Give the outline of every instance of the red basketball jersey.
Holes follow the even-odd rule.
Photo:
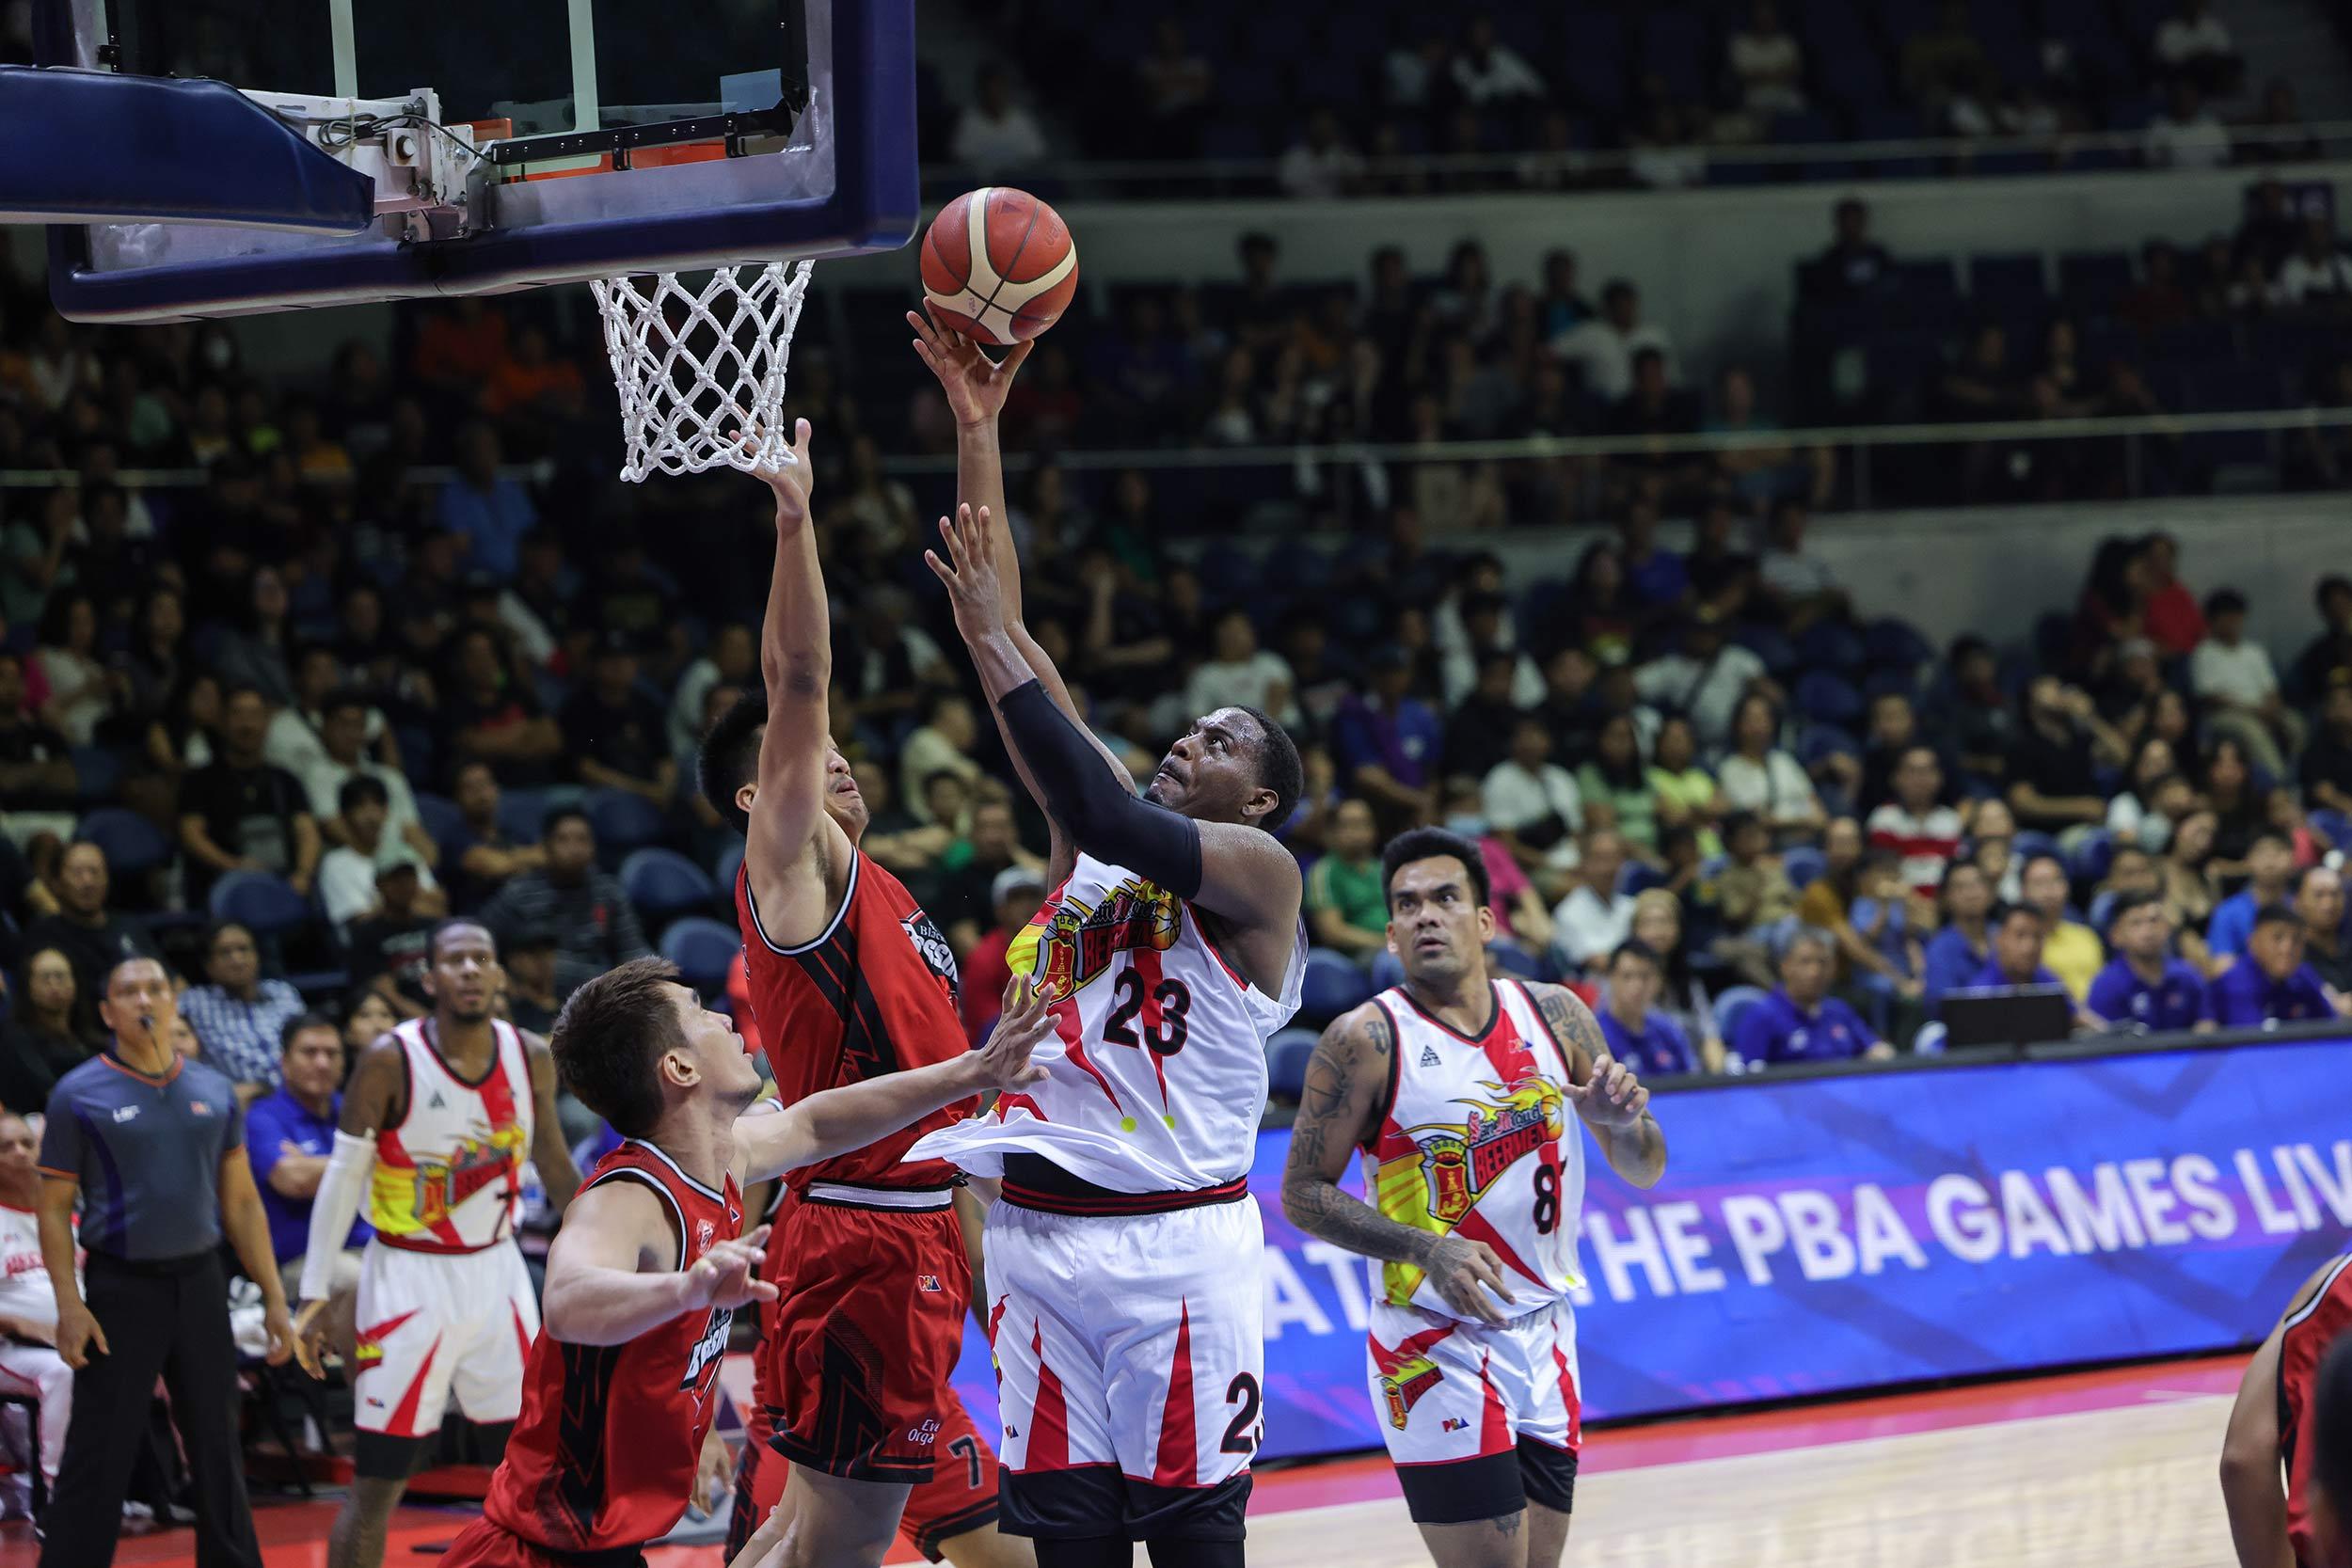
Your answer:
[[[858,850],[841,907],[824,931],[810,943],[789,948],[771,940],[761,926],[747,867],[738,875],[737,901],[751,1002],[780,1099],[787,1106],[812,1094],[899,1070],[953,1059],[967,1049],[957,1002],[955,957],[938,928],[899,880]],[[892,1187],[942,1187],[955,1173],[944,1160],[901,1164],[905,1150],[922,1134],[968,1116],[977,1101],[966,1101],[933,1113],[863,1148],[787,1174],[796,1191],[814,1180]]]
[[[531,1351],[520,1416],[485,1497],[484,1512],[492,1523],[544,1548],[569,1553],[632,1547],[666,1534],[683,1515],[717,1402],[717,1381],[733,1316],[731,1309],[711,1307],[682,1314],[622,1345],[566,1344],[543,1332]],[[658,1193],[678,1231],[677,1269],[689,1269],[717,1241],[735,1239],[741,1228],[740,1195],[732,1175],[719,1193],[691,1179],[657,1147],[632,1138],[607,1154],[582,1189],[620,1180],[641,1182]]]
[[[2278,1385],[2278,1419],[2282,1459],[2287,1476],[2288,1533],[2298,1562],[2306,1568],[2339,1568],[2336,1564],[2322,1562],[2310,1526],[2310,1449],[2312,1416],[2311,1393],[2320,1363],[2337,1337],[2352,1327],[2352,1254],[2332,1260],[2310,1300],[2286,1318],[2280,1336]]]

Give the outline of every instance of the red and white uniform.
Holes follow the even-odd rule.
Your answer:
[[[1022,1092],[1002,1095],[989,1114],[927,1135],[912,1150],[1006,1182],[987,1220],[988,1318],[1000,1376],[1007,1465],[1016,1476],[1113,1465],[1130,1481],[1175,1490],[1215,1487],[1246,1471],[1258,1436],[1263,1369],[1262,1223],[1245,1186],[1266,1095],[1265,1041],[1296,1013],[1307,943],[1301,927],[1279,996],[1260,991],[1226,960],[1196,908],[1126,869],[1083,855],[1010,947],[1009,968],[1034,977],[1052,1003],[1059,1042],[1034,1054],[1049,1077]],[[1097,1190],[1078,1196],[1025,1184],[1022,1155],[1035,1156]]]
[[[1414,1264],[1375,1264],[1367,1370],[1375,1405],[1391,1457],[1400,1465],[1444,1463],[1511,1451],[1523,1437],[1573,1452],[1581,1443],[1574,1319],[1567,1292],[1578,1281],[1575,1249],[1584,1189],[1583,1140],[1565,1097],[1571,1067],[1527,990],[1515,980],[1490,981],[1493,1011],[1483,1035],[1469,1038],[1421,1009],[1404,987],[1376,997],[1394,1032],[1391,1091],[1379,1129],[1365,1146],[1367,1201],[1397,1224],[1485,1243],[1502,1261],[1514,1301],[1495,1304],[1510,1320],[1495,1326],[1457,1317]]]
[[[0,1391],[39,1400],[39,1450],[41,1472],[54,1486],[70,1422],[73,1374],[52,1345],[0,1337]],[[34,1211],[0,1204],[0,1317],[41,1328],[54,1338],[56,1322],[56,1297],[40,1251],[38,1217]]]
[[[467,1082],[442,1059],[431,1018],[402,1022],[392,1033],[404,1053],[406,1073],[399,1119],[379,1129],[366,1213],[374,1233],[363,1255],[357,1301],[357,1427],[393,1437],[429,1437],[438,1431],[452,1397],[467,1418],[483,1424],[514,1420],[520,1408],[524,1362],[541,1323],[536,1297],[514,1237],[522,1211],[521,1171],[534,1137],[534,1106],[526,1047],[511,1023],[492,1022],[497,1052],[480,1080]]]
[[[953,1167],[939,1160],[906,1163],[907,1148],[926,1131],[953,1123],[969,1102],[936,1112],[866,1148],[790,1172],[761,1273],[783,1292],[758,1358],[755,1394],[774,1424],[770,1446],[792,1463],[851,1479],[924,1482],[931,1478],[970,1295],[970,1269],[952,1206]],[[961,1056],[967,1048],[956,1002],[954,956],[937,927],[895,876],[857,852],[840,909],[815,941],[787,948],[765,932],[746,869],[736,888],[749,994],[780,1099],[787,1106],[816,1092]]]
[[[2312,1418],[2312,1386],[2321,1362],[2335,1339],[2352,1327],[2352,1254],[2332,1261],[2311,1298],[2282,1323],[2278,1379],[2278,1428],[2286,1477],[2288,1535],[2298,1563],[2304,1568],[2337,1568],[2323,1560],[2311,1529],[2310,1445]]]
[[[621,1345],[575,1345],[543,1336],[531,1352],[522,1414],[485,1498],[484,1516],[461,1534],[442,1561],[449,1568],[533,1568],[561,1560],[557,1554],[623,1552],[668,1533],[686,1511],[701,1449],[718,1404],[717,1381],[734,1315],[731,1308],[707,1307],[681,1314]],[[741,1196],[731,1175],[717,1191],[691,1178],[657,1146],[632,1138],[607,1154],[582,1189],[622,1180],[641,1183],[659,1196],[676,1238],[676,1270],[690,1269],[718,1241],[734,1239],[741,1230]]]

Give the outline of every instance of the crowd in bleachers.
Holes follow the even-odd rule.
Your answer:
[[[1078,24],[1044,8],[1016,8],[1023,62],[1036,97],[1070,114],[1081,144],[1057,149],[1028,114],[1009,76],[985,82],[958,121],[953,155],[992,179],[1070,159],[1277,161],[1275,182],[1298,197],[1637,184],[1655,188],[1788,179],[1917,175],[1953,166],[1986,172],[2285,163],[2320,155],[2285,81],[2249,84],[2226,23],[2205,0],[1727,0],[1637,8],[1601,1],[1440,13],[1404,4],[1289,6],[1273,12],[1221,1],[1174,16],[1144,10]],[[1961,151],[1931,157],[1913,150],[1776,161],[1722,155],[1743,147],[1932,141],[1951,137]],[[1971,153],[1966,141],[2019,137],[2025,145]],[[2095,132],[2119,133],[2120,141],[2082,143]]]

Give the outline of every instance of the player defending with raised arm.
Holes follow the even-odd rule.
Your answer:
[[[740,1236],[742,1187],[866,1145],[944,1105],[1041,1077],[1027,1057],[1052,1023],[1041,1003],[1016,981],[992,1039],[957,1058],[813,1095],[784,1110],[751,1111],[765,1084],[729,1020],[708,1009],[662,959],[629,961],[580,987],[555,1022],[551,1048],[564,1085],[624,1135],[573,1203],[547,1261],[546,1330],[530,1356],[524,1412],[485,1500],[484,1515],[461,1534],[443,1561],[450,1568],[559,1568],[567,1562],[637,1560],[638,1547],[667,1533],[691,1502],[709,1507],[725,1492],[732,1465],[712,1426],[719,1373],[735,1309],[777,1293],[753,1275],[768,1227]],[[757,1561],[817,1560],[786,1514]]]
[[[2330,1259],[2297,1290],[2281,1318],[2249,1361],[2229,1419],[2220,1465],[2222,1491],[2239,1568],[2332,1568],[2334,1561],[2323,1548],[2314,1515],[2320,1501],[2312,1469],[2316,1375],[2331,1343],[2352,1329],[2352,1254]]]
[[[1167,755],[1143,799],[1073,717],[1009,623],[993,514],[965,507],[940,526],[946,558],[926,557],[949,588],[957,623],[1025,780],[1070,847],[1068,873],[1009,955],[1014,973],[1030,974],[1054,1006],[1061,1043],[1040,1085],[1000,1099],[993,1113],[928,1135],[913,1149],[1002,1182],[986,1225],[990,1307],[1006,1424],[1001,1509],[1009,1530],[1033,1537],[1042,1568],[1122,1562],[1139,1540],[1161,1566],[1238,1564],[1261,1410],[1263,1228],[1245,1187],[1266,1089],[1263,1042],[1296,1011],[1305,954],[1299,869],[1271,831],[1288,817],[1304,782],[1295,747],[1265,715],[1235,706],[1203,716]]]
[[[482,1424],[513,1423],[522,1407],[524,1361],[540,1324],[540,1307],[515,1238],[523,1209],[521,1165],[532,1161],[559,1212],[580,1185],[555,1109],[556,1074],[546,1042],[491,1016],[501,974],[492,935],[476,921],[451,918],[430,932],[425,984],[435,1010],[381,1037],[361,1054],[347,1089],[333,1150],[315,1196],[301,1284],[301,1357],[315,1376],[334,1265],[363,1200],[374,1235],[364,1251],[356,1305],[354,1485],[332,1524],[328,1568],[381,1568],[389,1517],[453,1400],[468,1419]]]
[[[793,1172],[769,1238],[763,1275],[782,1291],[755,1361],[755,1399],[732,1546],[781,1494],[795,1523],[793,1560],[850,1568],[881,1563],[902,1518],[920,1543],[968,1568],[1010,1568],[1028,1560],[1025,1549],[995,1535],[994,1458],[975,1432],[948,1380],[961,1351],[972,1275],[954,1206],[955,1170],[943,1161],[901,1161],[921,1132],[951,1124],[969,1105],[954,1105]],[[758,473],[775,494],[776,550],[760,645],[764,692],[750,692],[709,731],[698,773],[706,800],[747,833],[736,897],[751,997],[779,1096],[788,1106],[821,1091],[962,1056],[954,956],[935,925],[898,880],[859,849],[868,811],[830,736],[831,631],[810,511],[809,426],[802,420],[790,461]]]
[[[1367,1348],[1373,1400],[1412,1516],[1439,1568],[1557,1568],[1567,1535],[1581,1435],[1571,1289],[1584,1181],[1583,1146],[1565,1113],[1572,1107],[1620,1177],[1647,1188],[1664,1173],[1665,1143],[1631,1069],[1613,1060],[1591,1011],[1565,989],[1490,977],[1485,953],[1495,933],[1486,865],[1476,845],[1438,829],[1402,833],[1383,853],[1390,951],[1403,963],[1406,980],[1337,1020],[1324,1032],[1309,1066],[1283,1184],[1284,1212],[1304,1231],[1380,1261]],[[1337,1186],[1356,1148],[1364,1151],[1368,1204]]]

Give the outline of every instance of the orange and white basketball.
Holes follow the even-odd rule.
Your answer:
[[[921,246],[920,266],[927,304],[936,319],[985,343],[1003,346],[1036,337],[1053,324],[1071,302],[1077,282],[1076,248],[1065,224],[1051,206],[1023,191],[1008,187],[982,187],[954,198],[934,217]]]

